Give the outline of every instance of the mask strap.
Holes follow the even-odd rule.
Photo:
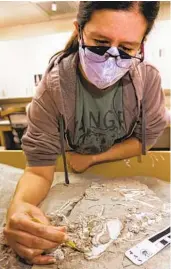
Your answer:
[[[79,24],[79,36],[81,43],[81,45],[84,45],[83,36],[81,26]]]
[[[143,40],[141,44],[141,48],[142,60],[140,61],[144,61],[144,54],[145,56],[144,51],[144,44]]]
[[[145,61],[144,60],[145,53],[144,48],[144,41],[146,40],[146,36],[144,36],[141,42],[140,50],[141,56],[142,54],[142,58],[141,62]]]

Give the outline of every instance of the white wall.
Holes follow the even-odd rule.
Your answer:
[[[171,20],[166,20],[162,21],[158,21],[150,34],[147,38],[147,42],[145,44],[145,59],[154,65],[160,72],[162,80],[162,87],[165,89],[171,89],[171,77],[170,73],[171,67],[171,43],[170,39],[171,27]]]
[[[42,74],[47,66],[50,58],[53,54],[62,49],[69,38],[72,32],[66,32],[64,33],[58,33],[56,34],[18,40],[4,41],[0,41],[0,97],[6,96],[7,97],[32,96],[34,93],[34,74]]]

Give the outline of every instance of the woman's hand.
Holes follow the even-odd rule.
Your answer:
[[[94,155],[85,155],[74,153],[69,152],[68,154],[67,152],[67,161],[69,165],[74,171],[79,173],[83,172],[87,169],[96,162],[95,161]]]
[[[50,225],[49,221],[45,216],[41,210],[35,206],[27,203],[23,202],[19,204],[12,204],[8,212],[7,223],[4,229],[4,234],[9,244],[18,255],[26,260],[29,264],[41,264],[39,265],[54,263],[52,257],[45,255],[40,255],[45,251],[56,247],[67,239],[66,231],[65,227],[55,227]]]

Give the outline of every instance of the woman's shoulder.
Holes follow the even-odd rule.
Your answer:
[[[77,53],[73,53],[67,56],[62,52],[59,52],[50,59],[49,64],[45,72],[45,78],[49,80],[53,85],[60,81],[61,80],[65,79],[65,81],[70,81],[70,79],[76,75],[77,63],[78,57]]]
[[[156,66],[155,66],[151,63],[150,62],[145,60],[146,61],[144,61],[138,65],[138,71],[140,75],[144,82],[146,81],[147,83],[150,79],[151,80],[154,78],[158,78],[156,77],[160,78],[160,73]]]
[[[149,72],[159,73],[159,71],[157,67],[150,62],[146,60],[143,61],[143,62],[139,64],[139,69],[143,71],[141,72],[148,72],[151,71]]]
[[[67,55],[62,51],[60,52],[59,52],[51,57],[50,62],[49,60],[49,65],[50,69],[54,67],[59,66],[59,68],[63,67],[65,69],[71,68],[75,66],[76,67],[78,59],[78,53],[74,53]]]
[[[62,101],[61,97],[62,98],[69,100],[68,97],[72,98],[75,94],[76,82],[76,70],[75,66],[76,62],[76,54],[68,55],[70,56],[64,57],[61,61],[61,57],[63,57],[63,56],[62,52],[58,54],[53,56],[50,61],[48,66],[36,91],[35,99],[36,98],[40,98],[48,95],[55,102],[57,102],[57,106],[60,106]]]

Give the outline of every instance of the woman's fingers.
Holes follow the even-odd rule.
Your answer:
[[[42,224],[37,223],[33,221],[32,221],[26,217],[25,219],[22,214],[22,216],[17,215],[13,215],[10,220],[10,228],[13,229],[14,229],[27,232],[38,237],[49,240],[50,241],[61,244],[62,243],[67,240],[67,236],[65,232],[61,231],[60,230],[58,227],[56,227],[49,225],[49,226]]]
[[[8,217],[7,223],[3,231],[6,239],[9,244],[15,252],[29,264],[47,264],[54,263],[53,257],[46,255],[42,255],[44,251],[48,253],[48,250],[51,250],[55,248],[60,244],[67,240],[66,227],[55,227],[51,225],[48,219],[40,209],[30,204],[24,202],[18,205],[14,204],[12,208]]]
[[[32,260],[35,257],[43,253],[43,250],[39,249],[35,249],[29,248],[19,243],[13,242],[11,240],[10,244],[13,249],[15,249],[15,252],[21,257],[28,260]]]
[[[55,258],[52,257],[47,255],[40,255],[45,251],[38,249],[31,249],[24,246],[18,243],[10,242],[10,244],[14,250],[15,247],[15,252],[22,258],[23,258],[25,262],[32,265],[33,264],[43,265],[47,264],[51,264],[55,262],[56,261]]]
[[[40,255],[35,257],[30,261],[32,264],[40,265],[51,264],[56,262],[56,259],[50,256],[42,255],[44,256]]]
[[[7,238],[13,238],[13,240],[29,248],[44,249],[44,250],[54,248],[58,246],[59,244],[36,236],[22,231],[13,230],[9,229],[8,232],[4,231],[5,234]]]

